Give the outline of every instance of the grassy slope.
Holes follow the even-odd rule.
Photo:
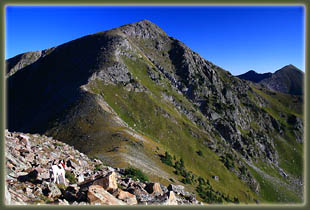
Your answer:
[[[292,127],[286,121],[286,120],[279,116],[283,113],[287,115],[292,114],[302,118],[302,108],[300,104],[295,104],[294,100],[294,96],[289,95],[280,93],[275,93],[275,95],[269,95],[262,90],[254,88],[252,89],[259,94],[267,100],[270,106],[271,107],[264,107],[265,111],[266,111],[273,117],[281,123],[285,128],[284,133],[284,137],[275,136],[275,145],[279,154],[280,162],[280,167],[281,167],[294,176],[301,177],[303,173],[303,144],[298,144],[292,132]]]
[[[137,81],[149,90],[145,92],[126,91],[122,85],[105,85],[97,79],[89,84],[93,93],[100,95],[128,125],[144,136],[148,140],[141,147],[139,141],[126,133],[127,128],[113,125],[113,115],[103,112],[95,112],[96,108],[87,106],[89,109],[83,111],[85,115],[76,115],[75,124],[70,128],[64,126],[61,132],[66,132],[58,135],[67,137],[63,139],[73,139],[81,142],[72,145],[80,145],[83,150],[91,156],[97,156],[109,161],[108,164],[120,167],[128,167],[128,162],[118,154],[127,154],[133,151],[141,151],[149,156],[150,160],[162,169],[167,172],[176,180],[182,180],[181,176],[173,175],[173,168],[162,164],[157,153],[162,154],[167,151],[178,158],[183,158],[187,169],[197,175],[209,180],[214,189],[229,195],[238,197],[241,202],[253,202],[252,197],[261,201],[274,202],[280,200],[299,201],[294,193],[287,191],[282,187],[277,188],[254,171],[253,174],[260,183],[261,187],[261,198],[254,194],[251,190],[223,165],[218,156],[201,143],[209,141],[210,136],[203,132],[182,114],[177,111],[170,103],[162,98],[162,94],[173,97],[189,109],[195,109],[189,101],[182,95],[173,90],[166,79],[161,80],[163,85],[159,85],[150,79],[147,66],[153,65],[143,56],[134,61],[125,57],[122,58]],[[301,152],[302,146],[293,141],[291,133],[287,131],[288,141],[277,138],[275,144],[280,154],[280,165],[284,170],[297,176],[302,167]],[[293,111],[287,108],[287,97],[282,95],[277,98],[283,101],[282,105],[277,106],[277,100],[257,88],[253,90],[271,102],[271,107],[264,109],[276,119],[280,119],[279,115],[281,111],[299,116],[298,107],[292,103]],[[278,172],[263,163],[257,163],[257,167],[271,175],[280,178]],[[158,181],[164,184],[169,184],[168,180],[154,174],[149,174],[153,181]],[[78,138],[80,133],[92,133],[92,143],[85,143],[85,137]],[[210,177],[220,176],[219,183]],[[194,186],[187,185],[187,189],[194,191]],[[196,155],[198,150],[202,151],[203,156]],[[72,127],[80,128],[80,131],[72,130]],[[85,106],[78,104],[77,109]],[[192,136],[191,132],[195,133],[198,137]],[[276,196],[278,190],[282,196]],[[283,124],[288,126],[281,117]],[[117,151],[111,152],[116,147]],[[157,146],[160,150],[156,151]],[[122,135],[113,135],[118,133]],[[296,152],[293,148],[297,148]]]
[[[253,175],[260,184],[261,189],[260,190],[260,194],[262,201],[267,204],[269,203],[273,204],[272,203],[276,204],[280,202],[283,203],[299,203],[302,201],[301,200],[293,191],[289,190],[285,187],[273,182],[270,180],[265,178],[256,171],[250,167],[248,167]]]
[[[292,133],[292,127],[281,116],[282,113],[287,115],[292,114],[302,118],[302,106],[300,102],[296,103],[298,97],[276,92],[277,93],[270,93],[270,91],[263,89],[259,89],[253,86],[252,85],[253,90],[264,98],[268,103],[269,107],[263,107],[264,110],[281,123],[284,128],[284,136],[279,136],[274,133],[274,143],[279,155],[279,166],[294,178],[301,178],[303,174],[303,144],[299,144],[294,137]],[[261,197],[268,202],[275,202],[282,201],[290,203],[291,202],[301,202],[301,200],[296,193],[273,183],[269,180],[265,179],[258,173],[251,169],[252,173],[259,182],[261,186]],[[288,183],[288,181],[278,174],[280,173],[274,169],[269,167],[263,162],[259,161],[256,164],[260,169],[272,176],[277,178],[286,183]]]
[[[124,58],[124,62],[128,66],[130,71],[139,83],[145,86],[152,94],[141,92],[129,92],[123,89],[122,85],[115,86],[111,85],[104,85],[99,81],[96,82],[96,88],[97,92],[101,92],[104,98],[108,103],[126,123],[137,131],[147,136],[160,144],[163,149],[162,152],[167,151],[178,158],[183,158],[187,169],[198,175],[210,180],[211,183],[215,189],[229,195],[238,197],[241,202],[251,202],[248,197],[257,198],[244,183],[239,180],[235,175],[226,169],[226,168],[216,155],[206,147],[202,145],[202,141],[208,141],[208,136],[202,132],[186,118],[178,112],[167,102],[161,99],[161,95],[163,92],[167,95],[172,95],[182,100],[184,105],[191,105],[184,97],[174,91],[168,86],[158,86],[150,79],[147,73],[147,62],[144,58],[138,59],[135,61]],[[220,176],[220,182],[215,181],[210,177],[215,175]],[[199,138],[195,138],[190,134],[189,129],[199,135]],[[197,156],[196,151],[202,150],[204,157]],[[172,169],[167,168],[172,174]]]

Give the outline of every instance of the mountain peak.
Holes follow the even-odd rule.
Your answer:
[[[255,83],[261,83],[265,85],[270,89],[272,90],[295,95],[302,95],[303,91],[303,82],[304,72],[300,70],[295,66],[291,64],[289,64],[276,71],[273,73],[263,73],[265,74],[256,73],[255,71],[251,70],[243,74],[237,76],[238,78],[254,82]]]
[[[293,64],[290,64],[286,65],[280,69],[285,69],[298,68],[293,65]]]
[[[130,26],[130,25],[134,26],[138,25],[143,26],[153,26],[151,25],[158,27],[158,26],[149,20],[145,19],[135,22],[127,24],[126,25]]]
[[[123,32],[123,33],[129,36],[141,39],[157,39],[159,35],[160,36],[163,36],[168,37],[168,35],[158,26],[152,22],[146,19],[140,21],[124,25],[118,28]]]
[[[288,71],[289,70],[301,71],[301,70],[297,68],[297,67],[292,64],[288,64],[290,65],[287,65],[278,70],[279,71],[284,70]]]
[[[256,72],[257,71],[251,70],[249,70],[249,71],[243,74],[237,76],[238,78],[251,81],[257,83],[266,78],[270,77],[273,74],[269,73],[265,73],[261,74]]]
[[[243,75],[247,74],[248,75],[252,75],[259,74],[254,70],[249,70],[249,71],[243,74]]]
[[[284,65],[284,69],[286,67],[298,68],[292,64],[290,64],[285,66]]]
[[[141,22],[142,23],[155,24],[150,21],[146,19],[144,19],[143,20],[136,22],[139,23]]]

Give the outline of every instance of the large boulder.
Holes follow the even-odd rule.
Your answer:
[[[135,191],[135,193],[137,200],[139,204],[146,204],[146,205],[150,203],[154,203],[155,197],[156,196],[146,193],[141,192],[143,191]]]
[[[88,195],[88,199],[91,205],[126,205],[123,201],[119,200],[112,195],[103,188],[102,186],[98,185],[91,185],[88,190],[87,197]]]
[[[168,200],[166,201],[166,205],[178,205],[177,200],[177,199],[174,192],[172,191],[170,191],[168,196]]]
[[[49,183],[47,187],[48,187],[48,197],[52,198],[56,198],[61,196],[62,194],[60,190],[55,183],[51,182],[52,183]]]
[[[149,193],[151,194],[162,195],[163,193],[163,192],[159,183],[148,183],[144,189]]]
[[[118,188],[116,178],[116,173],[114,172],[109,173],[108,175],[93,182],[93,185],[98,185],[102,186],[105,190],[112,192]]]
[[[121,190],[119,190],[117,197],[119,199],[125,202],[129,205],[136,205],[137,203],[137,201],[136,196],[128,192]]]
[[[47,168],[37,167],[34,169],[38,171],[38,179],[45,180],[49,179],[50,178],[50,174],[48,169]]]

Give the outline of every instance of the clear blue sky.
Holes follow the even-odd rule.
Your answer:
[[[6,59],[24,52],[44,49],[59,45],[82,36],[114,28],[125,24],[147,19],[161,27],[167,34],[180,40],[203,57],[229,71],[234,75],[240,74],[252,69],[258,72],[272,72],[288,64],[292,64],[304,71],[304,8],[300,6],[255,6],[251,7],[239,6],[222,7],[208,6],[191,7],[187,6],[154,7],[136,6],[91,6],[6,6]]]

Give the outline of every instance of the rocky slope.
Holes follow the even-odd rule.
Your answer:
[[[162,29],[149,21],[145,20],[107,31],[89,35],[56,47],[49,53],[29,65],[14,69],[15,74],[8,75],[8,130],[14,131],[45,134],[72,145],[80,151],[116,167],[126,167],[130,165],[140,168],[154,180],[169,184],[182,182],[189,191],[196,192],[201,200],[208,203],[225,203],[240,202],[244,203],[267,202],[301,202],[303,198],[303,190],[299,183],[303,183],[303,130],[302,97],[274,92],[235,77],[218,66],[204,59],[190,49],[183,43],[169,36]],[[18,63],[27,63],[22,60]]]
[[[36,62],[37,60],[41,59],[45,56],[52,52],[54,48],[50,48],[45,50],[29,52],[21,54],[7,60],[6,62],[7,70],[10,70],[6,72],[8,77],[9,76],[10,76],[20,69],[24,68],[26,66]]]
[[[259,74],[252,70],[244,74],[237,76],[241,79],[252,81],[252,82],[261,84],[265,85],[268,89],[275,91],[277,91],[288,94],[298,95],[302,95],[303,93],[303,87],[304,73],[296,67],[290,64],[290,65],[285,66],[274,73],[269,73]]]
[[[196,200],[194,195],[185,191],[183,186],[179,185],[173,185],[165,186],[159,183],[148,182],[144,182],[130,178],[124,169],[105,166],[100,160],[94,159],[90,159],[84,154],[79,152],[72,147],[66,144],[49,137],[33,134],[13,133],[6,131],[5,136],[6,164],[5,203],[11,205],[35,204],[84,205],[183,205],[198,205],[202,203]],[[63,160],[67,163],[66,174],[66,183],[56,184],[50,182],[49,175],[49,170],[54,160]]]

